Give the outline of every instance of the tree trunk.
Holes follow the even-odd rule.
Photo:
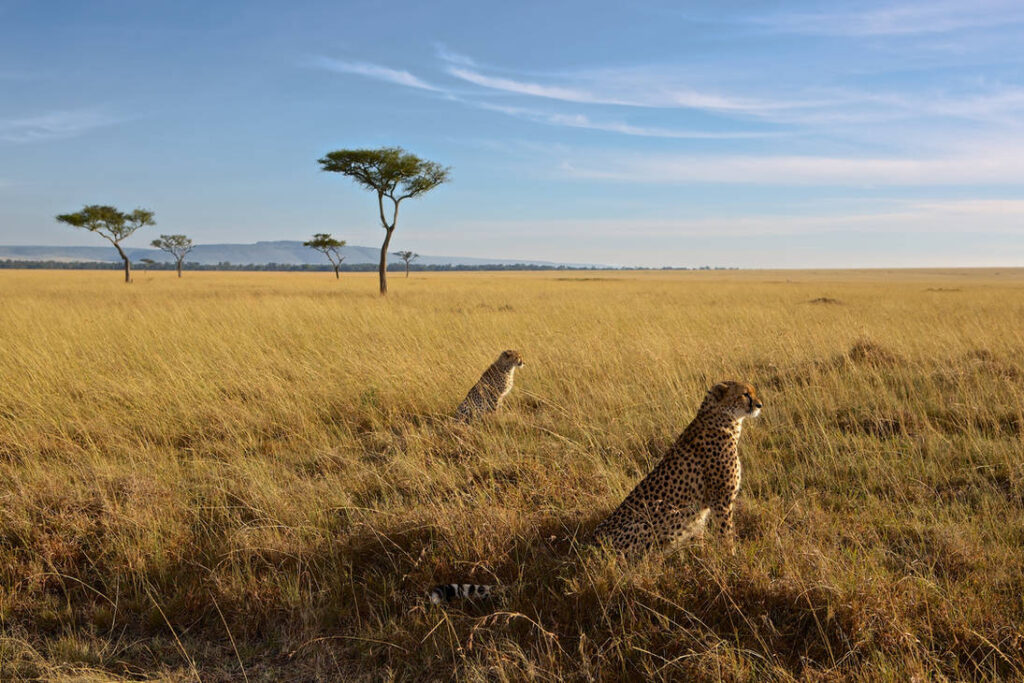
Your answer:
[[[394,229],[393,225],[391,228],[386,228],[386,236],[381,249],[379,268],[380,290],[380,295],[384,296],[388,293],[387,280],[387,263],[386,259],[389,245]]]
[[[336,274],[336,279],[340,279],[339,268],[336,264],[334,267],[335,276]]]
[[[409,264],[410,263],[406,262],[405,274],[407,279],[409,276]]]
[[[118,243],[115,242],[113,243],[116,248],[124,262],[125,282],[130,283],[132,282],[131,277],[130,261],[128,256],[123,250]]]
[[[178,278],[182,278],[182,262],[180,259],[177,263],[177,274]]]

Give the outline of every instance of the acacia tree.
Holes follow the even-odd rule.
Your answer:
[[[393,254],[399,256],[405,263],[405,274],[408,279],[409,275],[409,270],[410,262],[416,259],[420,255],[411,251],[398,251]]]
[[[117,250],[124,263],[125,283],[131,283],[131,270],[130,259],[121,246],[121,242],[132,235],[141,227],[155,225],[154,215],[152,211],[137,209],[129,213],[122,212],[112,206],[100,205],[86,205],[80,212],[55,216],[57,221],[98,234],[110,241]]]
[[[450,169],[435,162],[421,159],[399,147],[387,147],[376,149],[336,150],[318,160],[323,171],[340,173],[351,178],[363,187],[377,193],[380,221],[386,233],[380,254],[379,270],[380,294],[387,295],[387,260],[388,248],[396,225],[400,202],[424,194],[450,179]],[[390,221],[385,210],[385,197],[392,203]]]
[[[316,233],[310,241],[303,242],[303,246],[311,248],[324,254],[332,264],[337,279],[340,279],[339,268],[345,257],[341,255],[340,249],[348,243],[344,240],[338,240],[334,238],[328,233]]]
[[[163,235],[151,242],[151,246],[171,254],[175,258],[177,273],[179,279],[182,275],[182,269],[185,257],[192,250],[194,246],[192,239],[180,234],[170,235]]]

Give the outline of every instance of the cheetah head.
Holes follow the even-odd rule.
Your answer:
[[[505,350],[498,359],[499,364],[503,367],[510,369],[521,367],[525,364],[520,353],[515,350]]]
[[[709,391],[705,401],[705,405],[726,411],[735,419],[742,419],[748,417],[757,417],[760,413],[763,403],[758,399],[755,387],[749,383],[732,381],[724,381],[713,386]]]

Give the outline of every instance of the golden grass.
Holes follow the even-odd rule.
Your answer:
[[[381,301],[371,275],[239,273],[138,273],[128,287],[112,272],[0,272],[0,678],[227,680],[593,680],[992,679],[1024,676],[1024,270],[987,271],[416,274],[392,279],[392,295]],[[745,475],[738,514],[739,555],[725,558],[713,542],[631,565],[578,543],[649,468],[688,422],[710,382],[728,378],[752,380],[766,402],[763,417],[748,425],[740,446]],[[483,369],[510,346],[527,360],[503,412],[471,428],[457,428],[447,418]],[[456,580],[507,583],[503,598],[491,604],[428,609],[421,595],[433,583]]]

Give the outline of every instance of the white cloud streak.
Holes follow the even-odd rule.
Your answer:
[[[369,63],[317,58],[310,65],[340,73],[353,74],[446,96],[464,103],[540,123],[636,136],[686,139],[766,137],[770,134],[755,135],[742,131],[734,135],[680,131],[667,127],[641,126],[583,113],[544,112],[528,107],[493,101],[497,96],[539,99],[585,106],[614,106],[666,110],[680,109],[704,112],[729,119],[745,119],[752,122],[785,127],[788,135],[823,133],[833,137],[839,128],[858,136],[867,124],[928,121],[939,126],[950,119],[988,123],[1020,131],[1024,117],[1024,88],[1016,84],[981,83],[958,90],[945,88],[887,91],[870,91],[840,87],[820,88],[816,91],[776,88],[789,96],[767,98],[705,91],[687,84],[688,80],[709,80],[709,74],[695,75],[680,67],[652,65],[625,68],[601,69],[526,78],[491,74],[469,57],[436,46],[445,73],[463,84],[463,91],[425,81],[410,72]]]
[[[887,211],[856,213],[830,213],[786,215],[757,214],[722,217],[668,219],[582,219],[514,221],[485,221],[488,232],[541,237],[553,234],[594,238],[608,238],[653,239],[671,237],[732,237],[817,235],[842,232],[924,234],[935,233],[1020,235],[1024,225],[1024,200],[958,200],[944,201],[903,202]]]
[[[747,131],[712,132],[631,125],[620,121],[607,121],[595,120],[583,114],[569,114],[545,112],[532,109],[499,105],[482,102],[471,103],[480,108],[547,125],[611,132],[631,136],[677,139],[742,139],[772,137],[781,135],[780,133]]]
[[[448,73],[460,79],[482,87],[517,94],[579,103],[626,104],[631,103],[604,96],[598,96],[585,90],[541,84],[499,77],[487,76],[476,71],[460,67],[449,67]]]
[[[746,131],[724,132],[695,131],[633,125],[625,122],[596,120],[586,115],[539,111],[534,109],[496,104],[467,99],[451,90],[433,85],[404,70],[398,70],[374,64],[342,61],[322,57],[311,61],[310,65],[339,73],[352,74],[445,95],[451,99],[467,105],[512,116],[542,124],[616,133],[632,136],[683,139],[738,139],[776,136],[780,133]],[[474,72],[458,67],[450,67],[449,72],[476,84],[539,97],[579,103],[600,103],[631,104],[627,101],[604,101],[583,91],[518,82],[506,79],[474,76]],[[446,52],[445,61],[471,65],[472,59]]]
[[[792,13],[754,19],[754,23],[780,31],[808,35],[860,37],[889,37],[947,33],[971,29],[1008,25],[1024,21],[1024,8],[1017,2],[986,2],[978,0],[974,2],[932,2],[885,6],[866,10],[811,13]]]
[[[790,186],[905,186],[986,184],[1024,186],[1024,148],[1003,147],[975,151],[969,154],[931,158],[856,158],[801,156],[729,156],[661,155],[582,154],[579,158],[571,156],[560,161],[560,171],[565,177],[633,183],[663,184],[724,183]]]
[[[830,88],[812,92],[796,93],[788,98],[758,98],[700,91],[681,83],[685,78],[677,69],[656,66],[595,70],[577,74],[557,84],[489,76],[478,70],[453,66],[447,70],[450,75],[475,85],[502,93],[581,104],[608,105],[655,109],[688,109],[779,124],[825,126],[929,118],[954,118],[1012,124],[1019,121],[1024,109],[1024,89],[1017,85],[990,84],[970,92],[926,91],[871,92],[849,88]]]
[[[452,51],[445,45],[441,43],[434,43],[435,51],[439,59],[450,64],[454,64],[474,68],[476,67],[476,62],[470,57],[463,54]]]
[[[684,108],[736,113],[753,113],[821,106],[829,103],[825,101],[783,101],[748,98],[739,98],[698,91],[673,83],[671,75],[655,69],[600,70],[574,76],[577,83],[569,85],[547,84],[486,75],[479,70],[451,65],[446,71],[452,76],[481,87],[501,92],[582,104],[595,104],[664,109]]]
[[[312,66],[339,73],[353,74],[408,87],[435,92],[442,92],[443,89],[426,82],[407,71],[394,69],[372,63],[346,61],[323,57],[319,57],[308,62]]]
[[[91,130],[120,123],[122,119],[97,110],[69,110],[51,112],[30,117],[11,119],[0,119],[0,141],[11,143],[28,143],[76,137]]]

